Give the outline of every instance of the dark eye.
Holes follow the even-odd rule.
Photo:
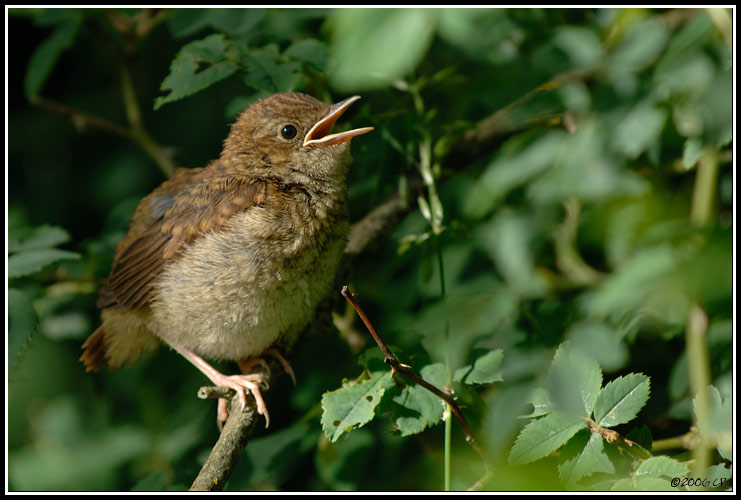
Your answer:
[[[289,140],[294,138],[297,134],[297,128],[292,125],[286,125],[282,128],[281,133],[282,137]]]

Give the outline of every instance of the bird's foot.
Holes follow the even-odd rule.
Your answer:
[[[246,390],[250,392],[255,400],[258,414],[263,415],[266,420],[266,429],[269,425],[269,416],[266,405],[260,391],[260,384],[267,386],[267,383],[262,374],[257,373],[227,376],[220,373],[211,380],[215,385],[227,387],[234,389],[239,397],[242,410],[246,405],[247,401]],[[217,420],[220,429],[228,417],[227,403],[225,398],[220,398],[218,402],[217,413]]]
[[[243,374],[251,373],[254,366],[259,365],[263,367],[268,375],[270,375],[270,371],[268,365],[263,357],[252,357],[237,361]],[[296,385],[296,379],[295,374],[287,360],[280,353],[277,348],[268,348],[262,355],[269,355],[275,358],[281,365],[285,372],[289,375],[293,382],[294,386]]]

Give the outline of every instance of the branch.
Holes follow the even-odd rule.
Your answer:
[[[232,393],[230,414],[217,442],[212,449],[207,460],[191,486],[189,491],[221,491],[229,478],[241,455],[242,451],[246,445],[259,416],[255,404],[254,398],[249,395],[247,404],[242,410],[239,398],[234,390],[220,387],[203,387],[199,392],[199,397],[223,397],[223,392]]]
[[[426,381],[412,371],[410,366],[401,363],[393,354],[377,332],[362,308],[349,291],[347,286],[343,286],[341,293],[354,308],[381,350],[384,354],[384,362],[392,367],[392,378],[395,373],[400,373],[417,384],[423,387],[445,401],[449,406],[459,422],[466,438],[466,440],[482,459],[488,470],[488,464],[482,451],[476,443],[466,419],[456,401],[450,394],[439,389]]]

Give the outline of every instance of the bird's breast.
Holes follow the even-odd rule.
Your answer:
[[[208,358],[236,360],[259,354],[280,340],[297,335],[310,320],[318,303],[325,295],[332,284],[346,241],[348,226],[346,218],[337,217],[324,224],[307,224],[288,209],[277,212],[258,207],[236,215],[227,227],[203,235],[185,249],[180,257],[167,266],[157,283],[152,306],[152,330],[166,341],[179,343]]]

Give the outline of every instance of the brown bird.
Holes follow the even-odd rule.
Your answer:
[[[117,247],[113,268],[100,293],[98,305],[102,310],[102,325],[85,341],[81,358],[89,372],[106,365],[111,369],[138,358],[143,349],[152,349],[164,341],[203,372],[213,384],[236,389],[244,407],[247,389],[254,395],[259,413],[270,419],[259,388],[263,375],[252,371],[253,365],[266,363],[258,356],[265,353],[277,357],[292,376],[290,367],[275,349],[290,345],[309,322],[320,299],[330,290],[349,232],[346,177],[350,160],[349,139],[373,130],[369,127],[331,134],[334,123],[359,96],[330,105],[300,93],[277,94],[251,104],[233,124],[219,158],[204,168],[180,169],[139,203],[127,234]],[[238,361],[243,373],[238,375],[222,375],[203,358]],[[226,419],[226,400],[220,400],[218,419]]]

